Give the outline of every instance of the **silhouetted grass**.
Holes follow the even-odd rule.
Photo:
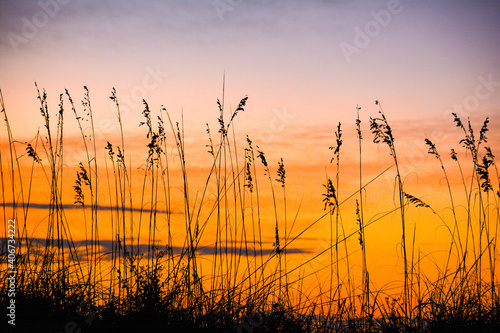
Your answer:
[[[465,192],[466,234],[460,233],[456,194],[452,190],[447,170],[435,144],[428,138],[425,143],[442,168],[448,189],[452,220],[447,222],[424,201],[408,193],[399,164],[393,132],[381,107],[379,117],[369,119],[375,142],[387,145],[395,168],[396,207],[367,221],[364,203],[370,183],[391,169],[368,181],[363,177],[361,120],[357,106],[356,126],[359,152],[359,188],[352,193],[339,192],[342,165],[340,155],[343,140],[340,122],[334,132],[336,143],[331,149],[335,163],[335,180],[327,178],[323,199],[325,212],[300,231],[293,232],[295,221],[287,212],[286,169],[282,158],[274,171],[261,149],[247,136],[246,149],[238,145],[233,124],[245,109],[247,97],[242,98],[234,111],[227,112],[222,101],[217,100],[219,129],[215,138],[207,125],[209,170],[199,192],[194,193],[191,189],[183,122],[175,122],[165,108],[155,117],[145,100],[143,106],[146,160],[131,162],[130,149],[126,149],[118,93],[113,89],[111,96],[120,129],[119,142],[101,146],[96,137],[89,91],[85,86],[80,112],[67,90],[61,94],[58,111],[54,114],[49,112],[46,92],[37,89],[44,129],[29,142],[15,141],[0,90],[0,104],[6,130],[8,151],[0,153],[3,219],[16,219],[16,326],[7,325],[5,317],[0,324],[11,331],[30,332],[88,331],[93,332],[181,331],[186,332],[435,332],[498,331],[500,315],[496,270],[499,215],[499,177],[494,155],[487,144],[488,118],[476,138],[470,122],[464,123],[454,114],[454,121],[465,137],[460,142],[471,156],[470,161],[460,161],[454,149],[450,159],[457,163]],[[400,246],[403,265],[403,287],[394,289],[373,285],[369,275],[370,244],[378,241],[368,237],[364,230],[394,212],[399,212],[402,236]],[[433,211],[449,230],[450,238],[445,266],[436,265],[438,277],[421,270],[422,254],[415,246],[415,221],[412,236],[407,214],[410,205]],[[298,265],[291,265],[291,247],[307,230],[328,219],[330,245]],[[45,238],[41,243],[33,236],[30,205],[34,186],[46,189],[47,210]],[[64,124],[75,120],[80,133],[85,159],[75,165],[68,165],[65,158]],[[73,188],[74,204],[78,204],[85,237],[75,241],[66,213],[67,187]],[[5,226],[2,242],[2,281],[7,281],[8,233]],[[342,219],[343,204],[356,197],[355,220]],[[318,280],[316,292],[303,282],[326,272],[330,275],[327,283]],[[183,239],[176,239],[172,232],[174,219],[182,215]],[[304,270],[324,254],[329,255],[329,265],[309,271]],[[361,276],[354,276],[352,256],[361,251]],[[0,288],[0,302],[4,309],[9,304],[8,283]],[[264,214],[263,193],[270,190],[272,214]],[[44,187],[34,182],[34,173],[43,175],[48,185]],[[472,171],[468,177],[464,175],[462,163],[470,163]],[[102,204],[110,208],[109,218],[99,211]],[[346,244],[349,238],[357,238],[358,249]],[[272,249],[264,249],[264,239],[273,239]],[[66,116],[65,102],[70,104],[73,120]],[[104,241],[101,230],[106,228],[112,231]],[[207,256],[201,244],[210,244],[211,252]],[[205,233],[210,224],[216,228],[212,235]],[[173,204],[182,211],[174,216]],[[264,224],[275,226],[270,231]]]

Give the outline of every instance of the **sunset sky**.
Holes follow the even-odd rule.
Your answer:
[[[59,95],[67,88],[76,102],[82,99],[85,85],[90,91],[98,138],[117,138],[118,128],[115,106],[109,98],[112,88],[116,88],[121,107],[125,130],[131,139],[146,132],[137,126],[142,119],[142,98],[146,99],[155,114],[164,105],[177,122],[183,117],[189,145],[203,148],[207,141],[206,122],[216,131],[218,112],[216,100],[222,98],[223,78],[225,74],[225,106],[233,110],[244,95],[249,97],[245,112],[238,115],[236,129],[240,135],[248,134],[269,155],[274,169],[281,156],[290,166],[290,178],[296,182],[289,204],[294,213],[303,197],[317,213],[304,212],[301,227],[310,224],[308,218],[322,215],[321,191],[327,172],[331,177],[335,170],[329,163],[337,123],[342,122],[346,134],[345,173],[353,175],[357,161],[355,132],[356,106],[360,105],[366,146],[367,180],[392,164],[387,149],[370,144],[373,138],[368,128],[369,118],[377,116],[376,100],[380,101],[402,151],[403,170],[414,193],[434,198],[441,177],[439,164],[428,155],[423,141],[426,136],[442,145],[445,152],[458,147],[461,133],[454,126],[451,112],[456,112],[465,119],[468,115],[477,129],[486,116],[490,116],[490,145],[500,149],[500,1],[407,0],[397,1],[298,0],[286,1],[215,0],[195,1],[82,1],[64,0],[12,1],[0,0],[0,85],[15,137],[21,140],[32,140],[38,129],[43,130],[34,82],[47,90],[51,112],[57,112]],[[382,179],[387,193],[391,193],[394,173]],[[76,124],[68,124],[68,137],[78,135]],[[3,129],[0,135],[4,144],[6,135]],[[356,186],[347,178],[345,186]],[[396,252],[392,244],[388,251]]]
[[[136,129],[142,107],[138,102],[145,98],[156,111],[162,104],[177,116],[183,108],[185,119],[197,121],[188,126],[198,130],[217,116],[216,98],[222,98],[222,77],[226,73],[226,102],[235,106],[244,95],[250,96],[244,125],[256,129],[268,126],[274,117],[273,110],[286,110],[291,115],[286,121],[289,128],[330,124],[340,121],[353,121],[355,105],[359,105],[371,116],[374,112],[373,100],[380,99],[390,120],[440,121],[457,105],[465,105],[463,115],[482,113],[493,117],[498,114],[500,73],[498,33],[500,29],[498,18],[500,7],[497,1],[231,1],[75,1],[71,0],[11,1],[0,1],[0,76],[1,88],[14,121],[23,123],[23,128],[33,129],[40,124],[26,119],[26,112],[36,112],[36,93],[33,82],[46,89],[56,109],[58,96],[66,87],[77,101],[83,93],[82,85],[89,86],[97,118],[115,120],[110,113],[112,106],[108,98],[112,87],[116,88],[124,106],[130,105],[129,129]],[[478,103],[467,99],[482,82],[479,77],[496,82]],[[104,121],[99,123],[102,131],[110,130]],[[155,71],[157,81],[147,77]]]

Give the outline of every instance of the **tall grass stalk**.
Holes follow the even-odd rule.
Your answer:
[[[403,302],[404,316],[411,322],[411,315],[410,311],[411,305],[411,295],[409,285],[408,262],[407,254],[406,237],[405,203],[405,194],[397,157],[392,130],[387,121],[380,103],[376,100],[375,104],[379,106],[379,117],[375,118],[370,118],[370,128],[374,136],[374,143],[385,143],[389,148],[390,154],[393,158],[396,169],[396,180],[398,198],[400,210],[402,233],[402,238],[401,242],[403,258],[404,272],[404,281]]]

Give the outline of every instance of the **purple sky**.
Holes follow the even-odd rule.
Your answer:
[[[389,118],[397,120],[441,119],[453,110],[454,105],[462,106],[462,115],[485,114],[495,117],[500,111],[500,45],[498,41],[500,5],[498,1],[272,1],[227,0],[207,1],[77,1],[70,0],[6,1],[0,2],[0,85],[13,122],[23,122],[23,129],[34,131],[42,123],[37,117],[35,82],[47,89],[55,113],[58,95],[67,87],[76,101],[83,97],[83,84],[90,88],[99,129],[105,133],[111,131],[115,117],[109,97],[112,86],[116,87],[125,115],[127,129],[134,130],[141,118],[142,105],[138,102],[144,97],[155,111],[163,104],[178,118],[181,111],[193,130],[202,130],[206,122],[213,122],[217,116],[216,99],[221,97],[223,72],[226,72],[226,104],[235,107],[242,96],[249,95],[247,112],[242,126],[249,129],[270,126],[277,114],[289,114],[284,126],[312,126],[354,121],[356,104],[362,105],[365,118],[375,115],[374,99],[380,99]],[[493,86],[479,88],[484,80],[494,82]],[[481,98],[475,97],[477,88]],[[156,80],[150,75],[156,71]]]

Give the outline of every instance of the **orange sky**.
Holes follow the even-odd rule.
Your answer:
[[[283,190],[276,181],[277,162],[280,156],[284,156],[286,175],[287,224],[289,237],[294,237],[307,228],[309,229],[289,246],[290,251],[300,250],[303,254],[290,254],[290,267],[302,264],[308,259],[330,247],[330,222],[324,211],[323,196],[327,175],[334,180],[336,169],[330,162],[333,152],[327,148],[334,143],[334,127],[327,128],[318,126],[315,131],[299,131],[295,138],[288,137],[262,146],[268,160],[275,193],[280,227],[284,228]],[[414,250],[429,258],[422,263],[429,266],[429,275],[436,272],[435,261],[443,265],[449,245],[450,235],[446,225],[451,228],[453,223],[446,184],[438,161],[428,154],[422,139],[413,138],[420,133],[416,129],[396,138],[405,191],[429,203],[438,215],[434,214],[430,209],[410,207],[407,212],[407,225],[411,236],[416,225],[416,241]],[[365,222],[376,221],[366,228],[366,243],[373,282],[380,286],[394,281],[394,274],[402,274],[400,253],[401,229],[398,212],[389,213],[399,205],[393,196],[395,171],[387,146],[374,144],[367,123],[363,121],[362,128],[364,138],[362,142],[363,184],[370,182],[363,197]],[[356,134],[352,125],[343,130],[343,143],[341,148],[340,181],[337,192],[342,203],[340,208],[341,220],[347,235],[354,234],[346,241],[353,270],[359,270],[361,261],[355,212],[355,200],[360,198],[355,194],[359,185],[359,160]],[[74,205],[74,187],[78,163],[86,160],[80,137],[68,136],[65,140],[65,163],[63,201],[67,206],[65,214],[74,239],[78,241],[86,238],[82,216],[83,210]],[[147,212],[151,203],[147,185],[145,200],[141,201],[144,167],[147,152],[145,135],[129,135],[124,142],[128,156],[134,204],[134,228],[138,232],[141,202]],[[186,157],[191,205],[196,197],[196,212],[213,159],[207,151],[208,137],[197,139],[186,138]],[[462,231],[465,224],[463,209],[466,201],[457,167],[448,154],[449,149],[455,147],[467,176],[470,172],[471,164],[458,142],[461,137],[460,131],[451,124],[437,146],[443,157],[451,183]],[[111,209],[116,203],[110,160],[103,148],[105,141],[98,141],[99,191],[99,219],[102,240],[111,239],[111,214],[117,215]],[[182,181],[178,155],[172,136],[169,132],[167,147],[169,155],[172,195],[172,231],[175,246],[182,246],[185,235]],[[47,220],[47,209],[39,209],[48,202],[49,184],[41,168],[35,165],[30,200],[32,204],[28,218],[30,237],[44,238]],[[271,252],[274,239],[274,211],[269,181],[260,160],[256,160],[263,233],[263,248]],[[204,222],[215,202],[216,190],[213,174],[204,202],[200,221]],[[212,247],[215,235],[215,215],[211,215],[200,246]],[[33,160],[25,155],[20,158],[25,192],[29,182]],[[158,239],[163,246],[166,241],[167,218],[164,213],[158,215]],[[329,251],[305,267],[309,270],[319,269],[329,264]],[[239,164],[242,171],[244,161],[243,150],[246,145],[243,135],[238,134]],[[148,214],[143,213],[140,242],[147,243]],[[246,190],[245,209],[247,220],[251,217],[250,193]],[[119,137],[111,136],[105,139],[116,146],[122,144]],[[161,193],[157,209],[161,211],[168,209]],[[492,143],[500,142],[493,126],[489,138]],[[48,173],[47,158],[39,147],[42,162]],[[395,122],[393,131],[399,135],[401,122]],[[247,226],[249,245],[254,237],[252,230]],[[8,147],[3,143],[1,156],[8,156]],[[17,144],[18,154],[24,154],[24,144]],[[230,215],[235,214],[231,199],[229,203]],[[6,201],[11,202],[10,194],[5,192]],[[89,224],[90,212],[86,209],[86,219]],[[6,173],[5,180],[7,189],[10,181]],[[234,189],[230,183],[228,197]],[[8,169],[4,158],[4,173]],[[86,190],[87,206],[90,194]],[[134,234],[134,242],[137,243],[138,234]],[[108,189],[108,180],[111,185],[111,193]],[[236,118],[236,128],[240,119]],[[450,145],[447,140],[456,142]],[[349,200],[342,202],[354,194]]]

